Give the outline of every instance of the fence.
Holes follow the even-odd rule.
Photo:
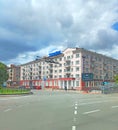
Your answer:
[[[107,94],[114,93],[118,93],[118,84],[114,83],[108,83],[108,84],[95,87],[92,87],[88,88],[89,93],[90,92],[95,91],[101,91],[102,94]]]

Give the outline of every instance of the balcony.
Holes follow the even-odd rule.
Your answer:
[[[107,63],[105,62],[102,64],[107,65]]]
[[[107,67],[105,67],[102,69],[106,71],[107,69]]]
[[[71,64],[66,64],[63,66],[67,67],[71,67],[73,65]]]
[[[94,58],[92,58],[91,61],[94,62],[97,60]]]
[[[66,70],[65,73],[67,74],[71,74],[71,70]]]
[[[91,64],[91,68],[94,68],[96,66],[93,64]]]
[[[53,67],[50,67],[47,69],[52,70],[53,70]]]
[[[54,77],[51,75],[49,75],[50,80],[52,78]]]
[[[71,59],[70,58],[65,60],[67,63],[71,62]]]
[[[41,66],[38,66],[39,69],[41,69]]]

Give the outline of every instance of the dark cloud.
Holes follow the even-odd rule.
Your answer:
[[[17,57],[19,53],[21,53],[31,51],[35,51],[36,49],[35,48],[24,43],[25,44],[18,42],[20,41],[16,41],[15,43],[15,41],[1,40],[0,41],[0,60],[6,61],[13,58]]]
[[[74,1],[68,0],[29,0],[1,0],[0,3],[0,53],[0,60],[9,60],[15,58],[20,54],[25,53],[29,54],[33,51],[43,50],[43,49],[48,47],[52,50],[55,45],[59,48],[60,44],[56,44],[61,42],[61,46],[72,47],[79,46],[87,49],[102,50],[107,49],[110,51],[113,46],[118,46],[118,40],[117,31],[113,30],[112,26],[114,22],[117,18],[118,2],[117,0],[110,1],[104,0],[101,2],[93,0],[90,1],[86,0],[72,0]]]
[[[110,50],[111,49],[113,45],[118,45],[118,37],[115,37],[117,36],[112,34],[112,33],[105,30],[100,30],[98,31],[96,36],[97,36],[95,43],[91,44],[94,46],[90,46],[91,48],[97,50],[102,49],[100,50],[109,49]]]

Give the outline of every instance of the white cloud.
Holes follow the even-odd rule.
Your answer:
[[[53,45],[49,46],[40,50],[34,52],[30,52],[19,54],[18,57],[14,58],[16,59],[11,59],[5,63],[10,64],[14,63],[17,64],[21,64],[22,63],[23,64],[34,60],[38,57],[37,56],[41,57],[45,56],[49,56],[48,55],[55,47],[55,50],[58,50],[63,51],[64,50],[66,46],[65,47],[60,45],[61,46],[56,47],[58,46],[51,46]]]
[[[2,0],[2,8],[0,13],[1,17],[0,25],[13,32],[11,35],[15,33],[14,37],[17,36],[17,39],[13,38],[16,40],[22,39],[24,41],[20,44],[25,44],[36,47],[37,51],[33,52],[34,51],[23,53],[18,53],[18,58],[14,59],[8,61],[11,62],[23,63],[26,61],[32,60],[36,55],[40,55],[47,54],[51,50],[55,49],[56,46],[57,50],[59,48],[79,46],[88,49],[92,49],[98,52],[98,51],[103,52],[107,50],[107,52],[111,52],[111,56],[115,56],[116,50],[118,43],[118,33],[110,27],[118,20],[118,0],[112,0],[108,2],[108,0],[101,0],[103,1],[95,0],[39,0],[18,0],[20,1],[13,0],[8,2]],[[24,54],[26,57],[23,57]],[[4,22],[4,27],[3,25]],[[17,45],[17,40],[16,43]]]

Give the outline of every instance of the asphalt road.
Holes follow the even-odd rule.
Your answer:
[[[53,91],[52,91],[34,91],[34,95],[23,96],[1,97],[0,98],[0,130],[118,130],[118,94],[107,95],[99,94],[80,94],[76,92]]]

